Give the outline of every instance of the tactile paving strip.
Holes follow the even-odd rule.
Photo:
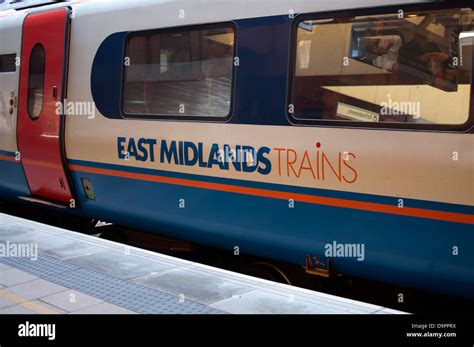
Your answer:
[[[220,314],[226,313],[195,302],[186,300],[182,301],[178,297],[150,288],[124,280],[112,277],[62,261],[55,259],[40,252],[37,260],[33,261],[27,258],[0,258],[0,262],[24,271],[51,282],[83,293],[138,313],[147,314]]]

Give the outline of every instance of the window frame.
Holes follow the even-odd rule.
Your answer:
[[[236,74],[235,57],[237,57],[237,47],[238,39],[237,26],[234,21],[205,24],[192,24],[188,25],[135,31],[128,32],[124,39],[123,46],[123,62],[127,54],[127,48],[129,40],[133,37],[137,37],[156,34],[164,34],[185,31],[227,28],[233,29],[234,39],[232,62],[232,76],[230,96],[230,105],[228,114],[225,116],[205,116],[170,114],[134,114],[126,113],[124,109],[124,104],[125,72],[126,66],[122,63],[122,68],[120,98],[120,111],[122,118],[127,119],[158,120],[183,121],[196,121],[201,122],[224,123],[229,122],[233,116],[234,112],[236,85]]]
[[[396,13],[400,10],[407,12],[458,9],[465,7],[470,8],[474,11],[474,6],[468,1],[461,1],[450,3],[438,3],[432,2],[424,4],[413,4],[394,6],[382,6],[367,8],[360,8],[349,10],[343,10],[309,13],[303,13],[296,15],[291,25],[290,42],[290,49],[288,77],[287,99],[285,112],[287,119],[291,125],[298,126],[313,126],[337,128],[347,128],[397,130],[423,131],[468,132],[474,125],[474,52],[472,57],[473,63],[471,70],[471,85],[469,105],[469,113],[466,122],[462,124],[428,124],[396,122],[366,122],[354,120],[339,120],[305,119],[299,118],[296,113],[289,113],[289,107],[292,103],[292,97],[296,66],[297,34],[297,30],[300,23],[306,20],[317,20],[348,17],[381,15],[385,14]]]
[[[44,46],[41,42],[37,42],[33,47],[30,52],[29,62],[28,69],[28,83],[26,105],[28,115],[31,120],[34,121],[38,120],[41,116],[43,110],[44,100],[45,85],[46,73],[46,50]],[[41,106],[37,115],[39,116],[33,117],[30,111],[29,105],[30,99],[30,90],[33,88],[30,88],[31,66],[32,59],[34,50],[40,46],[43,51],[43,58],[44,56],[43,64],[42,83],[42,87]]]

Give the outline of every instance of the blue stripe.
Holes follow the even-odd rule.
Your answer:
[[[0,198],[15,199],[19,196],[25,196],[30,195],[29,189],[26,180],[23,170],[22,166],[18,162],[14,162],[2,160],[0,160]],[[15,156],[15,153],[3,151],[0,151],[0,155],[5,155],[13,157]]]
[[[235,110],[230,122],[236,124],[256,124],[279,125],[290,125],[286,116],[287,85],[290,45],[290,31],[292,19],[287,15],[255,18],[236,20],[237,32],[237,49],[236,53],[239,58],[240,63],[237,69],[237,74],[235,84]]]
[[[281,184],[277,184],[234,179],[191,174],[185,173],[150,169],[87,161],[73,160],[69,160],[69,163],[76,165],[112,170],[144,174],[208,182],[255,188],[319,196],[333,198],[361,201],[391,205],[398,205],[398,199],[403,198],[404,207],[409,207],[450,212],[470,214],[474,214],[474,206],[444,203],[429,201],[404,198],[405,197],[391,197],[378,195],[340,191],[316,188],[301,187]]]
[[[2,150],[0,150],[0,155],[8,156],[11,157],[15,157],[16,152],[15,154],[15,152],[11,152]]]
[[[123,51],[124,39],[128,32],[117,32],[109,36],[102,42],[97,51],[93,61],[91,73],[91,93],[97,108],[101,114],[108,118],[117,119],[123,119],[121,113],[121,96],[123,59],[124,55]]]

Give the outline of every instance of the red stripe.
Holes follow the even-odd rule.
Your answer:
[[[19,164],[19,161],[18,161],[13,157],[2,155],[0,155],[0,160],[8,161],[13,162],[18,162]]]
[[[302,194],[255,188],[193,180],[128,172],[83,166],[71,164],[69,166],[71,170],[118,177],[147,181],[156,182],[221,191],[286,200],[294,199],[292,200],[308,203],[346,208],[399,215],[461,223],[474,224],[474,215],[408,207],[399,208],[398,206],[367,202]]]

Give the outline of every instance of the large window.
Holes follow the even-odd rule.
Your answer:
[[[27,111],[31,119],[35,120],[39,117],[42,109],[44,88],[45,66],[45,51],[43,46],[38,43],[33,48],[31,52],[29,65],[28,86]]]
[[[430,127],[465,124],[469,119],[470,107],[474,33],[474,12],[470,9],[451,9],[419,12],[408,12],[396,11],[390,14],[324,19],[305,16],[298,24],[296,35],[296,49],[289,111],[295,122],[325,122],[333,124],[382,123],[394,123],[398,126],[415,126]]]
[[[128,37],[126,49],[123,95],[123,112],[130,116],[144,116],[151,115],[177,118],[188,117],[222,118],[230,115],[233,70],[234,44],[234,30],[230,27],[214,27],[205,26],[194,29],[176,29],[157,32],[138,33]]]

